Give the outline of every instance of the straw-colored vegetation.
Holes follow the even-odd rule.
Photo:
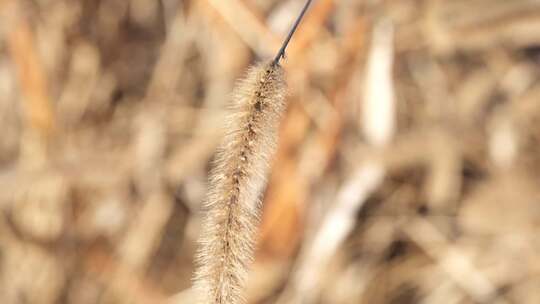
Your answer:
[[[271,164],[254,259],[244,295],[248,303],[410,304],[540,303],[540,61],[540,3],[530,0],[346,0],[315,0],[281,63],[289,86],[276,156]],[[220,142],[228,134],[226,110],[236,81],[254,61],[272,59],[304,2],[297,0],[161,0],[52,1],[6,0],[0,2],[0,304],[30,303],[193,303],[192,277],[210,171]]]

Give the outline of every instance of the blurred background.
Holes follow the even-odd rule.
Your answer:
[[[281,126],[279,147],[266,190],[257,250],[246,296],[248,303],[418,303],[433,304],[498,303],[540,303],[540,2],[536,0],[316,0],[293,38],[284,61],[288,82],[288,109]],[[2,0],[0,6],[0,302],[6,304],[31,303],[194,303],[190,289],[194,255],[211,161],[222,136],[225,110],[234,84],[252,62],[272,57],[302,6],[302,0]]]

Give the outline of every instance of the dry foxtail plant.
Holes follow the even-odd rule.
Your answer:
[[[245,79],[239,82],[233,94],[233,109],[228,121],[226,134],[218,152],[210,180],[210,188],[205,205],[205,216],[202,233],[199,240],[200,245],[197,255],[198,268],[195,274],[194,283],[201,303],[212,304],[234,304],[243,302],[242,293],[247,277],[249,265],[252,259],[255,233],[261,208],[260,195],[265,184],[271,158],[275,151],[279,122],[285,107],[285,89],[284,72],[279,62],[284,56],[287,45],[311,2],[308,0],[276,56],[272,61],[258,64],[250,68]]]

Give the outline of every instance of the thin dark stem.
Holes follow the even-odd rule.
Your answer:
[[[313,0],[307,0],[307,1],[302,10],[300,14],[296,20],[288,35],[284,41],[281,47],[273,61],[274,66],[275,65],[279,64],[280,59],[285,57],[285,52],[286,48],[301,21],[303,17],[310,5],[312,1]]]

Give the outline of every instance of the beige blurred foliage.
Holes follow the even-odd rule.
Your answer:
[[[537,304],[540,300],[540,4],[537,0],[316,0],[293,38],[284,62],[289,88],[287,113],[280,130],[280,143],[264,198],[264,210],[257,253],[246,297],[249,303],[417,303],[428,304],[509,303]],[[301,0],[79,0],[0,0],[0,302],[5,304],[94,303],[193,303],[191,284],[194,248],[200,229],[200,210],[215,149],[223,133],[223,117],[233,85],[251,62],[273,55],[301,6]]]

